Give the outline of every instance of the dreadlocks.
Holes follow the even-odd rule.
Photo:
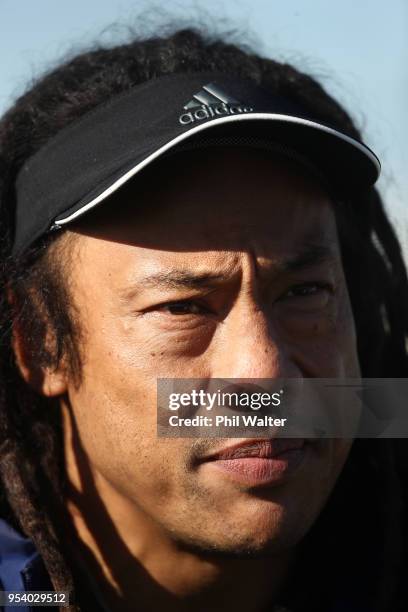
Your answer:
[[[33,541],[44,562],[54,588],[71,592],[71,610],[84,609],[83,585],[79,586],[72,561],[65,545],[64,465],[58,404],[37,394],[20,377],[13,349],[13,325],[18,325],[28,340],[28,345],[39,366],[55,368],[65,357],[73,375],[80,375],[80,331],[70,300],[66,269],[70,259],[70,245],[63,233],[44,239],[20,259],[12,258],[11,251],[14,229],[15,179],[24,162],[61,129],[103,101],[144,81],[164,74],[203,71],[234,72],[241,77],[251,79],[271,91],[297,101],[321,120],[358,139],[359,133],[346,113],[313,78],[299,72],[289,65],[262,58],[248,50],[190,29],[184,29],[167,36],[135,40],[129,44],[83,53],[45,76],[17,101],[0,122],[0,327],[0,475],[3,487],[1,515]],[[367,580],[378,610],[397,610],[398,574],[401,570],[400,529],[401,492],[393,445],[389,440],[357,440],[330,501],[317,525],[307,537],[304,550],[316,560],[315,572],[322,571],[318,584],[326,583],[327,597],[336,581],[341,581],[340,567],[350,566],[350,574]],[[363,377],[406,377],[408,373],[407,337],[408,333],[408,281],[399,243],[387,218],[378,192],[373,188],[369,193],[357,194],[336,211],[344,265],[357,331],[359,357]],[[319,610],[316,593],[307,593],[299,577],[292,609]],[[337,561],[327,569],[324,559],[335,545]],[[45,344],[45,330],[49,325],[55,333],[55,342]],[[354,528],[346,521],[350,514],[349,495],[353,497]]]

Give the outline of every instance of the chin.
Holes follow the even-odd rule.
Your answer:
[[[293,548],[295,544],[283,534],[269,534],[264,538],[254,537],[240,538],[234,541],[219,541],[202,539],[202,540],[195,539],[178,541],[180,548],[200,556],[210,556],[214,558],[237,559],[254,559],[268,557],[272,557],[278,554]]]
[[[296,546],[309,530],[318,516],[322,505],[312,498],[307,499],[299,496],[282,495],[278,501],[275,493],[266,490],[263,495],[246,501],[246,504],[240,504],[234,516],[230,516],[228,521],[223,517],[223,533],[228,537],[227,546],[247,551],[251,551],[255,554],[265,552],[276,552]]]
[[[237,558],[254,558],[269,557],[295,547],[305,534],[309,526],[300,515],[298,521],[295,516],[285,517],[284,511],[280,508],[266,513],[265,509],[247,514],[246,521],[242,520],[243,514],[236,518],[214,517],[211,532],[197,534],[189,536],[185,533],[178,538],[178,543],[183,548],[197,554],[211,555],[216,557]],[[218,526],[222,529],[213,528]]]

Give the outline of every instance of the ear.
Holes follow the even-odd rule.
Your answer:
[[[65,371],[62,363],[58,368],[54,369],[49,366],[41,365],[36,357],[35,350],[24,331],[22,324],[18,316],[14,316],[12,326],[12,342],[16,363],[23,379],[29,385],[37,392],[47,397],[55,397],[64,394],[67,390]],[[48,329],[44,329],[44,336],[39,340],[47,346],[52,346],[53,342],[53,336]],[[9,302],[13,310],[15,310],[15,300],[9,296]]]

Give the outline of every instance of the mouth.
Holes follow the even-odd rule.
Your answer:
[[[203,458],[202,465],[206,469],[215,470],[233,481],[249,486],[269,486],[281,484],[293,476],[304,462],[310,451],[310,442],[305,439],[291,439],[278,438],[274,439],[265,439],[247,440],[223,448]]]

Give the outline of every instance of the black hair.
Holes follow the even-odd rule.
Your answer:
[[[0,326],[0,475],[3,486],[2,515],[34,542],[42,558],[54,588],[70,591],[73,603],[71,609],[84,609],[84,584],[79,585],[76,570],[66,546],[64,492],[65,480],[61,425],[57,403],[39,396],[21,377],[13,349],[13,322],[23,331],[39,366],[56,367],[64,355],[68,355],[73,375],[80,370],[79,349],[80,342],[73,310],[69,308],[69,289],[63,280],[62,267],[69,264],[69,247],[63,245],[63,236],[46,238],[18,260],[11,256],[14,227],[15,179],[24,162],[62,128],[102,102],[142,82],[165,74],[214,70],[250,79],[270,90],[294,100],[320,118],[359,140],[360,134],[347,113],[314,79],[288,64],[261,57],[248,49],[193,29],[182,29],[168,35],[135,39],[127,44],[84,52],[44,76],[16,101],[0,122]],[[378,610],[397,610],[402,568],[401,545],[401,487],[393,442],[388,440],[356,440],[344,471],[322,516],[305,540],[302,555],[312,556],[316,575],[312,576],[313,590],[302,571],[288,596],[293,610],[319,610],[321,601],[329,601],[342,586],[343,575],[347,573],[351,592],[357,588],[352,579],[356,574],[369,591],[367,597]],[[357,332],[359,358],[363,377],[406,377],[408,373],[407,337],[408,333],[408,281],[400,246],[376,188],[349,198],[339,219],[340,244]],[[50,348],[44,341],[47,324],[55,330],[55,341]],[[343,526],[333,521],[348,521]]]

